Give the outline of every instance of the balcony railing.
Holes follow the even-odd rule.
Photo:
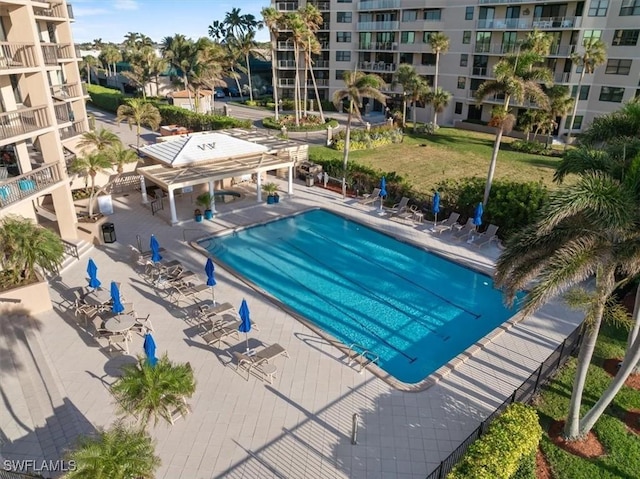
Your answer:
[[[0,113],[0,139],[7,139],[12,138],[40,129],[50,126],[46,112],[46,106],[40,106],[3,113]]]
[[[285,69],[294,69],[296,68],[296,64],[295,60],[279,60],[278,63],[278,68]]]
[[[359,69],[363,70],[384,71],[396,71],[396,64],[392,63],[378,62],[359,62]]]
[[[329,86],[329,80],[327,79],[316,79],[316,85],[319,87]],[[313,86],[313,80],[311,79],[310,78],[307,82],[308,86]]]
[[[392,30],[394,31],[399,29],[399,21],[383,21],[381,22],[358,22],[357,27],[357,31],[385,31]]]
[[[65,103],[60,103],[58,104],[54,104],[54,108],[56,120],[57,120],[58,124],[63,123],[67,123],[72,121],[72,113],[70,109],[69,104]]]
[[[50,3],[50,8],[44,8],[34,7],[34,15],[39,16],[55,18],[65,18],[65,11],[64,7],[61,3],[57,4]],[[71,16],[70,14],[70,18],[74,18]]]
[[[514,43],[507,43],[503,44],[497,43],[488,44],[484,43],[479,43],[474,45],[474,53],[486,53],[498,55],[516,53],[518,49],[518,44]],[[556,56],[568,56],[575,51],[575,45],[552,45],[550,49],[549,55]]]
[[[71,44],[57,44],[57,55],[58,59],[76,59],[76,50],[75,45]]]
[[[368,50],[389,51],[394,51],[398,49],[398,42],[369,42],[367,43],[360,43],[358,48],[361,50]]]
[[[41,46],[44,59],[45,65],[52,66],[58,66],[58,45],[49,43],[42,43]]]
[[[62,140],[74,137],[82,134],[86,131],[84,125],[82,121],[77,121],[70,126],[60,130],[60,136]]]
[[[317,69],[324,69],[329,68],[329,61],[327,60],[318,60],[314,62],[313,67]]]
[[[62,178],[61,163],[57,163],[47,164],[42,167],[19,176],[6,180],[0,180],[0,207],[4,207],[22,200],[23,199],[37,193],[54,184],[61,182]]]
[[[319,31],[326,31],[330,30],[330,22],[328,21],[324,21],[319,27]]]
[[[76,98],[82,96],[83,94],[81,87],[76,83],[71,84],[55,85],[50,88],[52,96],[61,99],[67,99]]]
[[[560,73],[555,73],[554,76],[554,82],[557,83],[568,83],[570,78],[570,73],[568,72],[562,72]]]
[[[314,5],[319,11],[330,11],[330,1],[316,0],[310,0],[306,3]]]
[[[278,80],[278,85],[282,87],[285,86],[294,86],[295,84],[295,79],[291,78],[281,78],[279,79]]]
[[[67,4],[67,11],[69,19],[73,20],[75,19],[72,5],[71,4]]]
[[[398,9],[400,6],[400,0],[362,0],[358,2],[358,10],[375,10],[394,9]]]
[[[278,41],[277,44],[277,49],[280,50],[289,50],[293,51],[294,50],[294,46],[292,42],[284,41]]]
[[[37,66],[34,44],[24,43],[0,42],[0,70],[7,69],[13,69],[33,67]]]
[[[276,10],[281,11],[294,11],[298,9],[299,5],[297,1],[293,1],[291,2],[277,2],[276,5]]]
[[[533,21],[520,18],[488,19],[481,19],[477,21],[477,28],[482,30],[487,29],[513,30],[520,29],[527,29],[525,30],[538,29],[575,28],[580,26],[581,17],[541,17],[533,19]]]

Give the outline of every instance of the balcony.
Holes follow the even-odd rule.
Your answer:
[[[50,66],[58,66],[58,45],[50,43],[42,43],[41,46],[45,65]]]
[[[54,110],[56,119],[58,124],[64,123],[68,123],[73,121],[73,114],[68,104],[63,102],[64,103],[58,103],[54,104]]]
[[[277,2],[276,5],[276,10],[279,11],[294,11],[298,9],[299,5],[297,1],[293,1],[291,2]]]
[[[85,96],[89,96],[87,84],[86,82],[81,82],[81,89],[84,97]]]
[[[9,139],[50,126],[49,121],[47,117],[46,106],[38,106],[4,113],[0,113],[0,140]]]
[[[488,68],[486,67],[473,67],[472,70],[472,76],[480,76],[484,77],[487,76]]]
[[[79,56],[77,51],[75,45],[71,44],[57,44],[57,58],[64,60],[75,60]]]
[[[293,78],[282,78],[278,79],[278,85],[281,87],[293,87],[295,84],[295,79]]]
[[[510,30],[529,30],[536,29],[543,30],[548,29],[567,28],[567,29],[579,27],[581,23],[581,17],[541,17],[535,18],[531,21],[526,19],[518,18],[492,19],[481,19],[476,22],[477,29],[484,30],[496,29],[503,30],[505,29]]]
[[[69,99],[76,98],[83,96],[83,91],[79,84],[74,83],[70,84],[55,85],[50,87],[51,92],[52,96],[58,99],[63,100]]]
[[[330,1],[316,0],[308,0],[308,4],[314,5],[319,11],[330,11]]]
[[[75,121],[71,126],[64,128],[60,130],[60,136],[61,140],[65,140],[82,134],[86,132],[84,125],[82,121]]]
[[[392,63],[378,62],[359,62],[359,69],[365,71],[382,71],[391,72],[396,70],[396,64]]]
[[[399,21],[383,21],[381,22],[358,22],[357,27],[357,31],[395,31],[399,29]]]
[[[296,64],[295,60],[278,60],[278,68],[281,69],[294,69],[296,68]]]
[[[58,161],[57,163],[47,164],[42,167],[19,176],[6,180],[0,180],[0,207],[4,207],[18,202],[62,181],[63,175],[61,169],[61,165]]]
[[[316,85],[319,87],[324,87],[329,86],[329,80],[327,79],[316,79]],[[307,82],[308,86],[313,86],[313,80],[309,79]]]
[[[569,83],[571,73],[567,72],[562,72],[560,73],[555,73],[554,76],[554,83]]]
[[[329,31],[330,29],[330,23],[329,21],[325,21],[319,26],[318,30],[321,31]]]
[[[49,19],[57,18],[62,20],[66,19],[64,6],[60,3],[56,4],[50,3],[50,7],[46,8],[34,7],[33,11],[35,16],[46,17]],[[72,18],[71,14],[69,18]]]
[[[24,43],[0,42],[0,70],[9,69],[18,69],[23,68],[36,67],[37,63],[35,55],[35,49],[34,44]]]
[[[284,41],[278,41],[277,44],[277,49],[280,50],[288,50],[292,51],[294,50],[294,46],[292,42]]]
[[[358,47],[359,50],[388,51],[394,51],[398,49],[398,42],[370,42],[368,43],[360,43]]]
[[[400,0],[362,0],[358,2],[358,11],[369,10],[377,10],[400,9]]]
[[[313,65],[314,69],[325,69],[329,68],[329,60],[318,60],[314,62],[313,61]]]

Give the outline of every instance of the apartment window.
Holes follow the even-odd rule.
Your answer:
[[[463,108],[463,104],[460,102],[456,102],[455,105],[455,114],[462,114]]]
[[[572,130],[580,130],[582,125],[583,119],[583,115],[576,115],[575,120],[573,124]],[[571,121],[572,117],[568,116],[565,123],[565,126],[568,130],[571,126]]]
[[[429,21],[440,21],[441,19],[441,9],[425,9],[424,14],[424,20]]]
[[[588,16],[595,17],[602,17],[606,16],[609,3],[609,0],[591,0],[588,12]]]
[[[457,88],[463,90],[466,88],[466,77],[462,76],[459,76],[457,82]]]
[[[410,32],[404,31],[405,32],[401,32],[401,43],[406,44],[411,44],[415,43],[415,32],[411,31]]]
[[[468,65],[468,54],[461,54],[460,59],[460,67],[467,67]]]
[[[600,92],[599,101],[608,102],[612,102],[621,103],[623,98],[625,89],[621,87],[610,87],[602,86]]]
[[[593,39],[601,39],[602,34],[602,30],[585,30],[583,34],[583,46],[588,40]]]
[[[402,22],[410,22],[417,21],[418,17],[418,10],[404,10],[402,13]]]
[[[352,3],[352,0],[337,0],[337,3]]]
[[[581,88],[579,98],[580,101],[588,100],[588,98],[590,90],[590,85],[582,85]],[[575,98],[578,86],[574,85],[572,89],[571,96],[573,98]]]
[[[413,64],[413,53],[401,53],[399,57],[399,63],[402,64]]]
[[[465,20],[473,20],[474,14],[474,7],[472,6],[467,6],[465,10]]]
[[[640,15],[640,0],[623,0],[620,12],[620,16],[633,16]]]
[[[344,76],[345,70],[336,70],[335,79],[338,80],[343,80],[344,78]]]
[[[423,53],[421,57],[421,64],[423,65],[430,66],[434,66],[436,63],[436,55],[433,53]]]
[[[337,23],[351,23],[352,21],[352,12],[337,12]]]
[[[471,31],[463,31],[463,35],[462,42],[464,44],[470,44],[471,38]]]
[[[427,31],[423,32],[423,43],[427,44],[430,43],[431,37],[435,32],[430,31]]]
[[[609,59],[606,67],[605,74],[622,75],[628,75],[630,72],[632,60],[628,59]]]
[[[612,45],[617,46],[637,46],[640,30],[616,30],[614,34]]]
[[[352,33],[350,32],[336,32],[336,41],[340,43],[347,43],[351,42],[351,37]]]
[[[336,51],[336,61],[350,61],[351,59],[351,51]]]

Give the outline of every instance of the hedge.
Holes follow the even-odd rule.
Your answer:
[[[543,433],[535,408],[519,403],[513,403],[507,407],[504,413],[492,422],[486,434],[472,444],[463,458],[447,476],[447,479],[511,479],[518,471],[522,462],[527,460],[536,452]]]
[[[395,126],[385,126],[374,127],[369,130],[363,129],[351,130],[350,135],[350,151],[355,151],[360,150],[371,149],[394,143],[401,143],[403,139],[403,131]],[[340,131],[334,138],[331,147],[337,150],[344,150],[346,133],[345,131]]]
[[[251,120],[243,120],[225,116],[210,114],[192,112],[183,108],[170,105],[156,104],[162,118],[162,124],[176,124],[191,130],[195,131],[214,130],[230,128],[251,128],[252,124]]]
[[[118,107],[124,102],[125,96],[120,90],[103,87],[99,85],[87,85],[88,92],[92,103],[97,107],[110,112],[116,113]]]
[[[338,126],[337,120],[329,118],[326,118],[325,124],[315,124],[303,125],[297,126],[289,124],[286,125],[287,131],[291,132],[310,131],[315,131],[326,130],[329,125],[332,129]],[[277,123],[274,117],[267,117],[262,120],[262,123],[265,128],[281,130],[282,124],[278,121]]]

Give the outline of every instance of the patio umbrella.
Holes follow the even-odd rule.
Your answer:
[[[251,328],[250,314],[248,306],[245,299],[243,298],[241,306],[239,310],[239,315],[241,319],[241,323],[238,329],[240,332],[244,332],[246,337],[247,352],[249,352],[248,341],[248,337],[247,333],[250,332]]]
[[[112,312],[116,314],[122,313],[124,311],[124,307],[121,302],[121,298],[118,286],[116,282],[112,280],[110,289],[112,304]]]
[[[215,299],[214,286],[216,285],[215,274],[215,268],[212,260],[208,257],[205,267],[205,271],[207,275],[207,286],[211,286],[213,304],[215,305]]]
[[[382,215],[383,202],[383,198],[387,196],[386,185],[386,179],[384,176],[381,178],[380,185],[380,191],[379,195],[380,199],[380,212]]]
[[[150,247],[152,254],[151,260],[155,263],[160,261],[162,260],[162,256],[160,254],[160,247],[158,242],[154,235],[151,235],[150,240]]]
[[[89,287],[93,288],[97,288],[101,286],[101,282],[97,278],[97,266],[93,260],[94,259],[89,259],[87,269],[87,273],[89,277]]]
[[[476,226],[476,230],[482,225],[483,205],[480,201],[475,209],[473,220],[473,224]]]
[[[433,198],[432,211],[434,214],[434,230],[437,224],[437,216],[440,210],[440,195],[438,191],[436,191]]]
[[[143,344],[144,351],[147,357],[147,364],[151,366],[155,366],[157,362],[157,358],[155,355],[156,349],[156,345],[153,337],[150,333],[146,333],[144,339],[144,346]]]

